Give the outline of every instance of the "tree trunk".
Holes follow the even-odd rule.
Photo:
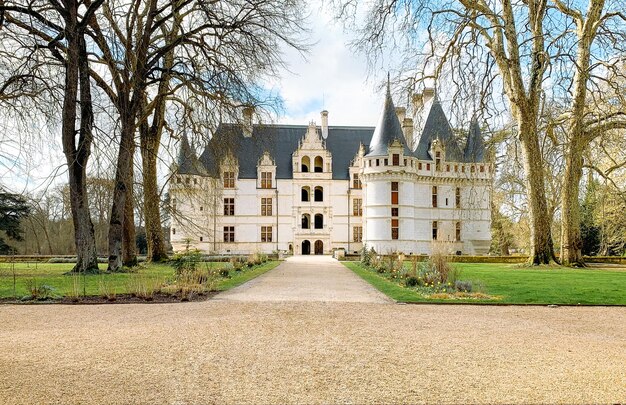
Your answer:
[[[167,259],[167,255],[161,221],[160,208],[160,197],[158,189],[157,176],[157,153],[159,140],[152,136],[151,131],[144,127],[141,131],[141,150],[143,173],[144,210],[147,247],[147,260],[157,262]]]
[[[563,265],[570,266],[584,266],[584,261],[582,255],[582,248],[583,244],[581,235],[580,224],[579,188],[582,176],[583,158],[583,149],[580,144],[581,136],[577,134],[572,136],[565,160],[566,165],[564,174],[561,201],[562,220],[561,227],[561,261]]]
[[[130,117],[131,113],[126,109],[120,107],[122,126],[120,144],[117,163],[112,206],[108,238],[109,251],[108,266],[107,271],[114,272],[122,271],[123,257],[124,223],[125,216],[126,198],[132,198],[128,191],[132,190],[130,183],[133,160],[134,142],[134,114]],[[127,105],[125,102],[121,105]]]
[[[537,134],[537,129],[534,120],[526,121],[518,118],[522,148],[528,200],[531,238],[529,260],[533,265],[548,264],[555,261],[554,249],[551,231],[551,220],[549,216],[545,189],[543,160]]]
[[[132,168],[133,163],[131,157],[131,169],[129,173],[130,178],[128,182],[127,197],[126,195],[124,210],[123,235],[123,265],[127,267],[133,267],[137,265],[136,233],[134,215],[134,174]],[[134,156],[134,141],[133,144],[133,151],[131,156]]]
[[[77,2],[69,2],[68,14],[65,18],[66,26],[67,53],[63,110],[62,111],[62,139],[63,149],[68,167],[70,196],[70,204],[75,235],[77,262],[71,272],[92,273],[98,272],[98,266],[94,230],[89,211],[86,182],[86,168],[92,139],[91,128],[93,121],[89,83],[89,76],[85,77],[87,69],[87,57],[84,40],[81,33],[77,33],[78,7]],[[76,147],[76,123],[77,113],[76,109],[79,80],[80,75],[81,95],[80,105],[81,113],[81,122],[78,147]]]

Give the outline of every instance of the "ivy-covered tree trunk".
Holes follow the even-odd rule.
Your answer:
[[[544,179],[544,165],[537,134],[537,128],[534,120],[526,121],[522,117],[520,127],[520,136],[523,154],[523,162],[525,171],[528,200],[530,225],[530,245],[529,262],[536,265],[543,264],[549,264],[555,260],[553,241],[551,233],[551,225],[552,221],[549,215]]]
[[[68,167],[70,196],[70,203],[74,228],[77,262],[72,271],[86,273],[98,272],[98,267],[94,228],[91,220],[87,195],[87,181],[86,168],[89,157],[92,140],[93,115],[89,71],[86,47],[82,31],[79,30],[78,17],[78,3],[74,1],[69,1],[67,9],[65,33],[67,48],[64,96],[62,115],[62,139],[63,149]],[[77,112],[76,108],[79,88],[80,82],[80,125],[78,133],[78,144],[76,144],[76,126]]]

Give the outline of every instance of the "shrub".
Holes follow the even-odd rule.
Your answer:
[[[456,291],[463,292],[471,292],[472,290],[472,283],[471,281],[457,280],[454,284],[454,288]]]
[[[241,261],[238,257],[231,257],[229,261],[231,266],[232,266],[233,270],[237,271],[241,271],[243,267],[243,263]]]
[[[409,287],[413,287],[418,285],[419,283],[419,281],[417,277],[413,276],[408,276],[405,280],[405,285]]]
[[[54,288],[48,285],[44,284],[39,284],[35,278],[30,279],[26,280],[26,286],[30,294],[29,299],[36,300],[46,300],[54,296]]]
[[[195,249],[190,250],[186,249],[185,251],[177,253],[172,257],[171,261],[171,265],[174,267],[176,274],[180,274],[184,272],[196,270],[203,257],[199,250]]]
[[[230,270],[228,268],[224,267],[219,270],[219,275],[224,278],[228,278],[230,275]]]

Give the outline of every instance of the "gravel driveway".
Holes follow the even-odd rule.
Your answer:
[[[315,403],[626,403],[626,308],[579,307],[558,308],[498,306],[406,305],[368,303],[215,300],[180,304],[63,306],[59,305],[0,306],[0,404],[108,404]]]
[[[279,301],[353,302],[374,303],[392,303],[393,301],[388,298],[336,260],[328,256],[292,256],[271,271],[251,281],[217,296],[215,299],[241,301]]]

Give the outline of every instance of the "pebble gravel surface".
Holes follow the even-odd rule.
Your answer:
[[[347,302],[213,300],[193,303],[64,306],[60,305],[0,305],[0,404],[206,404],[451,403],[557,403],[576,404],[599,403],[626,403],[626,308],[612,307],[542,307],[434,305],[402,305],[390,303]]]

